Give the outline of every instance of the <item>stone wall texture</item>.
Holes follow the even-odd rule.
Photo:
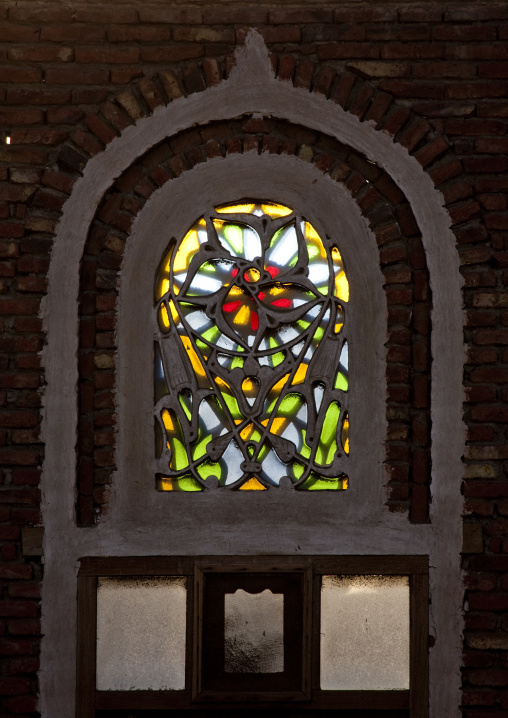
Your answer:
[[[42,577],[39,477],[44,451],[39,432],[45,379],[39,356],[45,340],[38,311],[46,290],[52,240],[63,205],[87,162],[130,125],[159,106],[220,83],[233,68],[235,46],[243,44],[248,28],[255,27],[267,43],[278,78],[326,97],[401,143],[422,165],[445,198],[462,265],[464,281],[465,419],[468,429],[462,488],[467,503],[464,521],[465,621],[462,710],[468,718],[508,715],[508,233],[508,2],[326,2],[224,3],[110,2],[0,2],[0,716],[8,718],[37,717],[37,678],[40,631],[39,587]],[[325,135],[277,119],[248,117],[199,127],[168,139],[140,158],[117,179],[98,206],[83,256],[80,296],[80,372],[77,515],[81,525],[93,525],[107,508],[108,489],[114,464],[115,310],[118,273],[129,228],[149,196],[161,185],[211,157],[241,152],[293,154],[346,185],[376,235],[389,310],[387,343],[388,427],[386,463],[390,507],[417,523],[428,521],[430,474],[429,340],[432,297],[419,230],[403,193],[379,167]]]

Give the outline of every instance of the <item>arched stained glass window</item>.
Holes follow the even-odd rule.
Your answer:
[[[156,452],[158,461],[157,488],[172,491],[199,491],[218,488],[264,490],[280,486],[300,490],[345,490],[348,484],[347,469],[349,451],[347,309],[349,286],[336,240],[321,237],[307,219],[288,207],[269,201],[242,201],[235,205],[221,206],[197,220],[182,239],[172,239],[158,272],[155,290],[157,337],[155,344],[155,404]]]

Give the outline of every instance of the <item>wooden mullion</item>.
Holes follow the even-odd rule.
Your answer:
[[[410,718],[428,718],[429,712],[429,679],[428,656],[429,612],[429,584],[428,575],[414,575],[410,577]]]
[[[136,557],[87,557],[80,560],[79,576],[91,575],[115,577],[116,576],[151,576],[155,575],[166,576],[192,575],[194,562],[193,557],[153,556]]]
[[[425,575],[428,571],[428,560],[426,556],[381,556],[313,556],[314,572],[319,574],[344,575]]]
[[[202,661],[203,639],[202,633],[203,619],[204,580],[204,574],[200,567],[196,565],[194,571],[194,580],[193,589],[194,593],[193,624],[193,643],[192,652],[193,656],[192,673],[192,699],[196,699],[200,694],[202,690]]]
[[[310,566],[304,570],[303,583],[303,634],[302,638],[303,642],[302,649],[302,690],[309,701],[312,696],[313,638],[314,629],[313,612],[313,576],[312,569]]]
[[[96,656],[97,593],[97,578],[93,576],[79,576],[78,581],[78,625],[77,648],[77,679],[76,702],[76,718],[94,718],[95,712]]]
[[[320,660],[321,638],[321,575],[313,575],[313,590],[312,621],[312,640],[311,644],[312,658],[312,686],[313,696],[315,696],[317,691],[320,691]]]

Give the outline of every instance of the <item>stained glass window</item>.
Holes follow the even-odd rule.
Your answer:
[[[262,491],[276,487],[304,490],[345,490],[348,484],[347,465],[349,450],[347,308],[350,290],[336,239],[320,236],[309,221],[293,209],[273,202],[243,201],[237,204],[219,207],[197,220],[184,237],[171,241],[157,274],[155,293],[157,336],[154,351],[156,450],[158,461],[157,488],[167,491],[200,491],[219,488]]]

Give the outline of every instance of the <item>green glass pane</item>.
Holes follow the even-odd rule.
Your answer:
[[[303,474],[305,467],[301,464],[297,462],[292,462],[292,467],[291,465],[292,472],[296,480],[300,479]]]
[[[303,443],[299,451],[300,454],[305,458],[310,458],[311,454],[311,450],[309,446],[307,445],[306,440],[306,431],[302,429],[302,435]]]
[[[284,360],[285,356],[284,352],[279,352],[273,355],[272,356],[272,364],[275,368],[276,367],[281,364]]]
[[[235,356],[231,364],[231,368],[233,369],[238,368],[243,368],[245,361],[245,359],[241,357]]]
[[[233,419],[242,419],[243,417],[236,399],[232,394],[227,391],[220,391],[221,395],[226,405],[230,412]]]
[[[210,342],[210,343],[214,343],[217,338],[218,338],[220,334],[220,330],[215,326],[212,326],[212,327],[202,334],[203,338]]]
[[[178,484],[181,491],[201,491],[203,490],[201,486],[198,481],[194,478],[190,476],[186,476],[179,479]]]
[[[243,252],[243,232],[241,227],[237,225],[231,224],[226,224],[223,229],[223,235],[232,249],[239,255]]]
[[[206,480],[209,476],[213,476],[217,478],[220,483],[222,476],[222,468],[220,463],[210,462],[209,461],[201,464],[197,469],[198,473],[203,480]]]
[[[348,389],[348,381],[347,379],[342,372],[338,371],[337,374],[334,386],[335,389],[338,389],[343,391],[347,391]]]
[[[207,356],[210,350],[210,347],[199,339],[196,338],[195,342],[197,347],[201,352],[203,354]]]
[[[183,442],[178,439],[175,436],[170,442],[172,453],[170,467],[174,470],[178,471],[183,469],[188,466],[188,459],[186,450]]]
[[[193,446],[192,453],[192,458],[194,461],[198,460],[203,457],[206,453],[206,448],[212,437],[209,435],[199,441],[198,443]]]
[[[315,460],[318,465],[329,465],[333,460],[334,456],[337,451],[337,443],[336,436],[340,413],[340,409],[337,402],[332,402],[329,406],[326,413],[316,454]]]
[[[321,476],[319,474],[312,472],[308,479],[300,486],[297,488],[303,490],[344,490],[346,487],[345,481],[347,478],[345,474],[342,474],[341,477],[329,479]]]
[[[188,420],[191,421],[192,415],[192,397],[190,392],[179,392],[179,401],[181,405]]]
[[[175,413],[171,410],[164,410],[162,416],[163,422],[166,429],[167,442],[171,453],[170,468],[175,471],[179,471],[186,468],[189,463],[183,434],[180,423]]]
[[[301,408],[303,401],[301,395],[297,394],[288,394],[283,398],[279,407],[278,413],[283,414],[290,415],[297,412]]]
[[[163,476],[158,479],[158,489],[165,491],[186,491],[197,492],[205,490],[196,479],[189,474],[187,474],[176,478]]]

